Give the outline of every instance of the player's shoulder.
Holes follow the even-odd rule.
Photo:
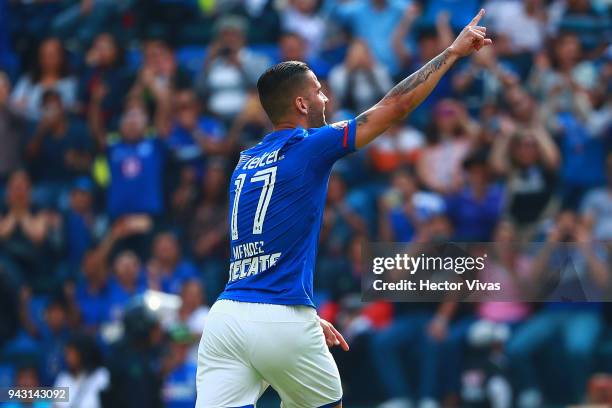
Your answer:
[[[306,130],[306,136],[315,136],[323,134],[334,133],[341,133],[348,129],[349,125],[349,120],[344,120],[330,124],[327,124],[323,126],[314,128],[310,128]]]

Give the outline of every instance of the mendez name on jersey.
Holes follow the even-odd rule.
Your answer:
[[[230,180],[230,227],[231,251],[228,283],[219,298],[239,301],[276,304],[314,306],[312,299],[313,274],[328,182],[333,164],[340,158],[355,150],[355,121],[351,120],[332,125],[309,129],[297,128],[280,130],[269,134],[258,144],[242,153]]]

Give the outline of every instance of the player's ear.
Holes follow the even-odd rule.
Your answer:
[[[308,113],[308,108],[307,101],[302,97],[300,96],[295,98],[294,103],[296,107],[297,110],[301,113],[305,115]]]

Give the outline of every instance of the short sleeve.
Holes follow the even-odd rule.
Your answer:
[[[339,159],[356,150],[355,142],[356,128],[355,118],[350,120],[339,122],[319,128],[313,129],[309,129],[308,134],[305,140],[311,154],[314,159],[319,158],[328,163],[332,164]]]

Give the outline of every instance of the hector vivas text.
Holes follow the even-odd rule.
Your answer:
[[[379,257],[372,258],[372,273],[386,279],[373,279],[372,288],[376,291],[470,291],[501,291],[501,284],[497,282],[486,282],[479,279],[466,279],[469,273],[474,273],[476,278],[485,269],[487,256],[486,254],[477,257],[467,256],[459,257],[429,256],[422,254],[415,256],[404,254],[395,254],[395,256]],[[448,275],[450,271],[459,276],[464,279],[440,279]],[[419,279],[419,273],[427,274],[427,278]],[[404,276],[408,279],[400,279]]]

